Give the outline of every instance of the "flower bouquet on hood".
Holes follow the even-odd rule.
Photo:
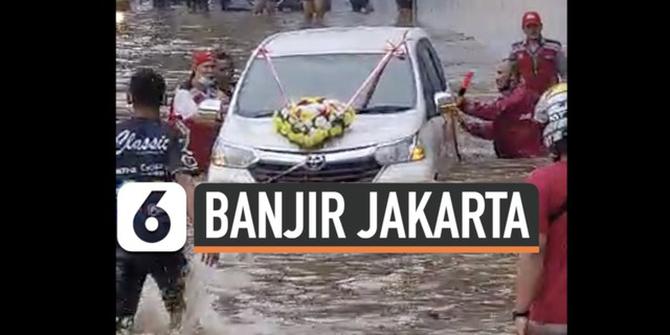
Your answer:
[[[346,128],[350,126],[354,120],[356,113],[354,109],[339,101],[322,97],[304,97],[296,103],[291,103],[280,110],[275,112],[273,119],[273,124],[276,131],[287,138],[292,142],[303,148],[308,149],[318,147],[331,138],[341,136]]]
[[[264,58],[277,85],[284,101],[284,107],[274,113],[272,121],[275,131],[284,136],[293,143],[304,149],[309,149],[320,147],[330,138],[342,136],[355,119],[356,111],[352,106],[359,97],[365,96],[365,100],[361,105],[365,107],[385,67],[393,56],[402,56],[405,52],[402,48],[405,44],[409,30],[406,30],[399,44],[387,42],[390,46],[382,58],[347,103],[324,97],[303,97],[297,102],[292,102],[288,97],[275,68],[268,50],[261,48],[257,51],[258,55]]]

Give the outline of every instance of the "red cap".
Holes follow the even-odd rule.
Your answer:
[[[195,68],[200,65],[206,62],[211,61],[215,61],[215,58],[213,54],[209,51],[195,51],[193,55],[193,67]]]
[[[524,28],[528,26],[529,24],[533,24],[542,25],[541,19],[539,14],[537,12],[531,11],[530,12],[526,12],[523,16],[522,23],[522,27]]]

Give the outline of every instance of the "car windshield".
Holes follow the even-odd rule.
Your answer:
[[[320,96],[347,102],[383,57],[383,54],[330,54],[326,55],[307,55],[278,57],[271,60],[288,96],[293,102],[303,97]],[[364,110],[368,113],[386,113],[397,112],[413,108],[415,104],[415,89],[411,63],[408,57],[393,57],[384,70]],[[236,108],[239,115],[247,117],[262,117],[271,116],[274,111],[284,106],[280,91],[265,60],[257,57],[251,65],[241,85]],[[359,98],[353,107],[360,109],[363,99]]]

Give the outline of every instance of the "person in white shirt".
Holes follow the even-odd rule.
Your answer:
[[[192,72],[188,80],[184,82],[177,88],[173,102],[173,113],[180,117],[182,120],[186,120],[198,117],[198,105],[208,99],[217,99],[218,95],[218,90],[216,84],[215,76],[216,60],[213,53],[209,51],[196,51],[193,56]]]

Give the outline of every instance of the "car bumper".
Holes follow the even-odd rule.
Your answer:
[[[216,166],[212,164],[209,168],[207,176],[207,182],[226,183],[254,183],[256,182],[252,176],[247,169],[232,168]]]
[[[425,160],[420,161],[389,165],[383,168],[374,180],[377,183],[426,183],[434,181],[434,172],[429,161]]]

